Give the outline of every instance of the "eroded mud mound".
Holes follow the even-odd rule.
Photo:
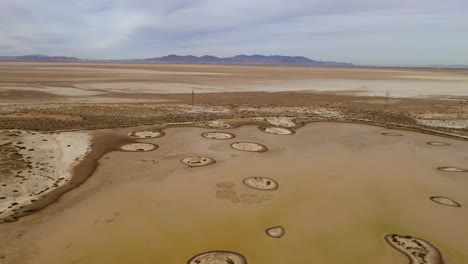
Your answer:
[[[260,127],[260,130],[267,133],[278,135],[289,135],[294,134],[294,132],[293,130],[281,127]]]
[[[231,133],[222,132],[218,132],[214,131],[215,132],[206,132],[201,135],[204,137],[210,139],[216,139],[220,140],[231,139],[235,137],[235,135]]]
[[[187,263],[188,264],[247,264],[247,262],[246,258],[242,255],[238,253],[229,251],[212,251],[208,252],[202,253],[191,258]]]
[[[407,256],[410,260],[410,264],[443,264],[442,256],[437,248],[428,242],[424,240],[410,236],[400,235],[395,234],[385,235],[385,241],[391,245],[391,246]]]
[[[466,169],[455,167],[445,166],[444,167],[440,167],[436,168],[440,171],[449,172],[468,172],[468,169]]]
[[[457,207],[461,207],[461,204],[447,197],[439,196],[433,196],[429,199],[436,203],[447,206]]]
[[[264,119],[270,124],[275,126],[286,127],[295,127],[296,125],[295,121],[294,123],[294,118],[286,117],[269,117]]]
[[[433,146],[448,146],[451,144],[440,142],[429,142],[426,144]]]
[[[263,152],[267,151],[267,147],[261,144],[252,142],[236,142],[232,144],[231,143],[231,147],[235,149],[243,151],[256,152]]]
[[[154,144],[148,143],[131,143],[129,144],[128,144],[121,146],[121,150],[132,152],[141,152],[152,151],[158,149],[158,146]]]
[[[283,237],[285,233],[285,229],[281,226],[275,226],[277,227],[272,227],[265,230],[266,234],[271,237],[274,238],[279,238]]]
[[[137,138],[155,138],[163,136],[165,134],[161,131],[139,131],[137,132],[133,131],[127,134],[129,135],[129,136]]]
[[[279,185],[278,184],[275,180],[269,178],[263,177],[250,177],[245,179],[244,178],[243,183],[247,186],[255,189],[266,190],[274,190],[278,189]]]
[[[211,165],[215,163],[215,160],[211,158],[202,156],[190,156],[192,157],[188,157],[181,159],[181,163],[182,163],[190,167],[199,167]]]

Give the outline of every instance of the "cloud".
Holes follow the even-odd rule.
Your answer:
[[[255,0],[93,0],[1,0],[0,5],[0,55],[16,55],[32,53],[73,56],[85,58],[119,58],[152,57],[175,53],[200,55],[207,54],[227,56],[243,53],[302,55],[316,59],[346,61],[362,64],[383,64],[406,65],[429,64],[459,64],[468,61],[468,56],[464,47],[468,46],[468,2],[464,0],[401,0],[387,1],[365,0]]]

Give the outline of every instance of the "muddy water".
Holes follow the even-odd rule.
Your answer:
[[[381,133],[394,132],[378,127],[331,123],[313,123],[298,129],[295,135],[281,136],[262,133],[255,125],[225,130],[236,135],[235,139],[218,141],[202,138],[200,134],[210,130],[198,128],[166,128],[164,137],[143,141],[160,145],[157,151],[138,153],[115,151],[103,156],[95,173],[85,184],[63,196],[58,202],[44,210],[8,225],[0,225],[0,254],[5,254],[4,263],[185,263],[193,256],[211,250],[228,250],[243,254],[249,263],[389,263],[407,263],[406,257],[388,245],[383,238],[387,234],[396,233],[419,237],[438,247],[447,263],[468,263],[468,229],[465,225],[468,221],[468,174],[437,171],[438,166],[452,166],[464,168],[468,166],[468,143],[405,131],[396,131],[404,135],[399,137],[385,137]],[[274,179],[280,185],[277,190],[258,190],[247,187],[242,182],[244,178],[257,176]],[[207,156],[217,160],[215,165],[197,168],[190,168],[180,163],[179,159],[193,155]],[[229,146],[236,141],[260,142],[269,148],[263,153],[237,151]],[[431,201],[430,196],[447,196],[461,203],[461,208],[442,206]],[[279,239],[268,237],[264,230],[273,226],[285,227],[286,235]],[[238,199],[224,199],[216,194],[232,184],[216,185],[225,182],[235,183],[228,191]],[[452,145],[442,148],[426,145],[428,141],[444,141]]]

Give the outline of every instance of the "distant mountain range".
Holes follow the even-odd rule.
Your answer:
[[[434,68],[438,68],[451,69],[468,69],[468,65],[432,65],[428,67]]]
[[[318,61],[300,56],[282,56],[276,55],[272,56],[256,55],[239,55],[232,57],[223,58],[207,55],[199,57],[188,55],[190,56],[170,55],[161,57],[142,59],[106,60],[85,60],[73,57],[72,57],[38,55],[27,55],[23,56],[0,56],[0,61],[19,62],[116,62],[169,64],[220,64],[243,65],[260,65],[311,66],[355,66],[350,63],[326,61]]]
[[[52,56],[52,57],[44,55],[26,55],[22,56],[0,56],[0,61],[11,62],[82,62],[83,60],[76,58],[72,57],[56,56]]]
[[[301,66],[353,66],[353,64],[341,62],[319,61],[300,56],[282,56],[276,55],[272,56],[256,55],[239,55],[232,57],[223,58],[207,55],[199,57],[193,56],[189,56],[170,55],[162,57],[145,59],[144,62],[161,63],[179,63],[186,64],[184,63],[199,64],[222,64],[245,65],[278,65]]]

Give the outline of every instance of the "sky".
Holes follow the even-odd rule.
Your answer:
[[[158,57],[170,54],[189,55],[210,55],[225,57],[241,54],[248,54],[303,56],[317,60],[349,62],[359,65],[408,66],[431,65],[468,65],[468,0],[224,0],[0,0],[0,56],[10,56],[30,54],[42,54],[52,56],[67,56],[88,59],[117,59]]]

